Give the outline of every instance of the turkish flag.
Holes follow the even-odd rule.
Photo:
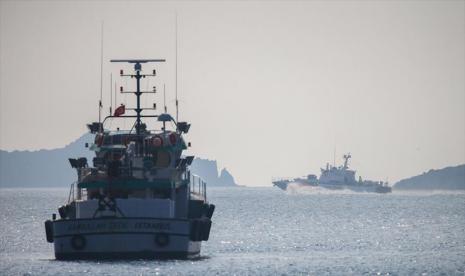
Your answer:
[[[125,112],[125,105],[121,104],[121,106],[119,106],[119,107],[115,109],[114,114],[114,116],[118,116],[116,117],[123,115]]]

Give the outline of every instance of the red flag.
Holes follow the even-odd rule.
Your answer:
[[[119,107],[115,109],[114,114],[114,116],[118,116],[116,117],[123,115],[125,112],[125,105],[121,104],[121,106],[119,106]]]

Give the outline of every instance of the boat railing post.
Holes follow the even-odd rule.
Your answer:
[[[207,195],[206,182],[204,182],[204,191],[205,203],[207,200]]]
[[[82,197],[81,188],[77,187],[77,200],[81,200]]]
[[[188,177],[189,181],[187,186],[189,187],[187,187],[188,191],[188,200],[190,200],[190,185],[191,185],[190,181],[190,177],[188,174]]]
[[[70,187],[70,189],[68,197],[68,203],[70,203],[72,198],[73,201],[74,199],[74,182],[73,182]]]

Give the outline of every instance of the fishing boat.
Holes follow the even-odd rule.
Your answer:
[[[190,129],[189,122],[181,122],[174,118],[167,112],[166,107],[162,113],[156,114],[156,103],[152,108],[141,107],[141,97],[147,93],[156,93],[156,87],[149,91],[141,91],[141,80],[156,76],[156,69],[147,73],[142,71],[142,65],[166,62],[162,59],[129,59],[127,60],[111,60],[111,62],[129,64],[134,66],[127,75],[121,69],[120,76],[136,81],[134,91],[125,91],[122,86],[119,92],[135,95],[135,108],[128,108],[123,104],[118,107],[108,116],[98,122],[88,124],[89,131],[95,135],[94,143],[84,145],[96,153],[91,165],[86,158],[69,158],[70,165],[77,171],[77,181],[71,185],[67,203],[58,208],[58,216],[53,214],[52,219],[45,222],[46,240],[53,244],[56,260],[90,259],[188,258],[199,256],[201,248],[201,243],[209,238],[215,206],[207,201],[206,183],[198,176],[191,174],[189,167],[195,156],[186,156],[182,153],[191,145],[183,139]],[[127,128],[114,127],[119,120],[131,121]]]

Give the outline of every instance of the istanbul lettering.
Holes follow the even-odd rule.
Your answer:
[[[139,230],[158,230],[156,231],[163,230],[170,230],[170,223],[162,222],[143,222],[137,221],[133,222],[119,221],[110,221],[106,222],[96,222],[98,223],[88,222],[76,223],[69,225],[67,230],[70,231],[119,231],[126,230],[124,231]]]

